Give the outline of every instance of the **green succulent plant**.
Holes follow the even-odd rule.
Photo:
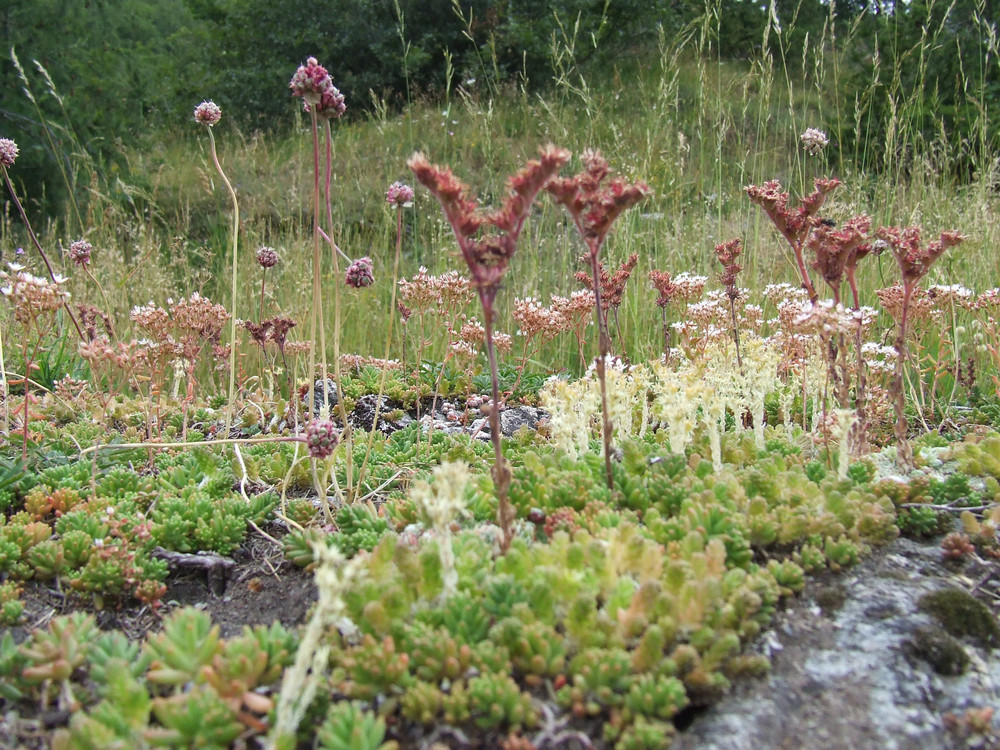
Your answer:
[[[146,642],[144,653],[151,661],[147,677],[151,683],[173,686],[180,686],[196,680],[202,668],[211,664],[213,658],[220,650],[219,626],[212,624],[210,614],[190,607],[176,610],[165,618],[162,631],[149,637]]]
[[[383,742],[386,729],[384,720],[363,709],[356,702],[342,701],[331,705],[317,736],[319,747],[325,750],[390,750],[396,747],[396,742]]]

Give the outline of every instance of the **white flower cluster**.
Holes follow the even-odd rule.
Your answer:
[[[782,352],[775,342],[754,336],[746,337],[741,351],[743,366],[741,372],[732,341],[721,335],[707,343],[703,353],[697,360],[675,359],[676,367],[657,362],[648,367],[640,365],[626,367],[616,360],[607,360],[605,377],[614,436],[642,435],[654,419],[667,431],[671,452],[683,453],[700,419],[708,432],[714,466],[721,468],[721,433],[724,429],[727,407],[739,416],[749,411],[753,417],[756,442],[764,447],[764,399],[782,385],[777,372]],[[587,450],[589,438],[600,435],[601,407],[599,384],[591,369],[582,379],[571,383],[553,377],[540,392],[542,406],[550,413],[551,437],[560,450],[578,454]],[[739,430],[743,421],[738,417],[736,421]]]
[[[414,483],[410,491],[410,497],[421,516],[430,524],[439,540],[439,555],[442,567],[442,579],[443,585],[442,598],[446,598],[457,592],[458,576],[456,567],[450,526],[466,506],[465,489],[471,477],[468,466],[463,462],[455,462],[445,461],[433,471],[433,484],[422,480]]]
[[[826,133],[820,130],[813,128],[809,128],[801,134],[800,139],[804,149],[811,155],[819,155],[829,143],[829,140]]]
[[[359,555],[347,561],[336,546],[319,543],[314,548],[317,564],[315,575],[318,594],[318,601],[298,647],[295,663],[285,672],[280,693],[278,697],[274,727],[269,738],[269,746],[274,747],[280,738],[294,735],[314,697],[319,684],[323,683],[329,666],[330,645],[322,639],[329,625],[336,625],[343,631],[357,631],[356,626],[345,617],[346,606],[343,597],[354,582],[362,578],[367,572],[367,556]]]

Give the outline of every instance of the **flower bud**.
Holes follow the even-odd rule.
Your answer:
[[[332,421],[328,420],[312,420],[306,429],[306,444],[311,458],[325,459],[331,455],[339,443],[340,437]]]

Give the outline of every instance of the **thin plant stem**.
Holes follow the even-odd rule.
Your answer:
[[[905,413],[904,368],[904,363],[906,356],[906,337],[909,307],[912,296],[913,288],[912,284],[904,282],[902,309],[895,343],[897,355],[891,389],[896,419],[894,427],[894,434],[897,444],[897,464],[905,470],[911,469],[913,464],[913,454],[906,437],[907,427],[907,421]]]
[[[319,228],[320,216],[320,171],[318,125],[315,107],[312,107],[310,113],[313,141],[313,161],[314,171],[313,194],[313,217],[315,230],[313,232],[313,282],[312,286],[313,298],[310,327],[310,359],[308,401],[309,417],[313,419],[315,404],[315,381],[317,350],[317,329],[322,310],[320,240]],[[324,383],[324,391],[326,386],[325,349],[322,354]]]
[[[218,155],[213,131],[210,126],[208,130],[211,154],[214,164],[230,195],[233,206],[231,300],[230,317],[231,322],[230,331],[230,345],[228,395],[228,405],[226,417],[226,435],[228,436],[232,427],[234,409],[236,357],[237,342],[236,333],[237,310],[236,305],[237,295],[238,263],[239,208],[236,193],[222,167]]]
[[[501,552],[505,554],[510,546],[513,534],[511,526],[516,514],[509,500],[508,492],[512,477],[511,469],[503,454],[501,439],[501,430],[499,414],[499,380],[498,367],[493,339],[493,321],[494,315],[493,300],[490,295],[496,293],[480,288],[479,293],[484,312],[484,321],[486,352],[491,374],[491,392],[492,400],[488,415],[495,461],[492,471],[498,501],[498,523],[502,531]]]
[[[354,496],[353,469],[353,442],[351,425],[349,424],[343,397],[340,362],[341,316],[341,277],[339,261],[339,254],[343,254],[334,242],[337,252],[333,252],[334,280],[334,334],[333,338],[334,356],[333,364],[335,385],[338,401],[338,409],[343,427],[341,438],[344,446],[347,501],[351,502]],[[325,176],[325,195],[327,220],[332,232],[331,180],[332,176],[332,130],[329,120],[325,120],[326,165]],[[323,366],[324,390],[327,379],[325,349],[325,325],[320,328],[321,345],[324,349]]]
[[[266,269],[262,269],[262,278],[260,298],[259,313],[259,321],[263,321],[263,310],[265,290],[266,278]]]
[[[0,377],[2,392],[3,404],[4,412],[3,410],[4,417],[2,433],[9,434],[10,417],[9,396],[9,390],[5,360],[2,333],[0,333]]]
[[[598,342],[598,355],[595,361],[595,369],[600,385],[602,405],[602,437],[606,480],[609,490],[614,490],[614,484],[611,461],[611,447],[612,427],[608,402],[605,370],[607,357],[610,351],[610,338],[607,328],[606,319],[602,314],[602,306],[598,260],[598,249],[594,248],[589,251],[595,299],[595,315],[599,329]]]
[[[395,250],[389,309],[389,319],[387,324],[386,341],[383,370],[381,375],[376,402],[372,427],[367,440],[365,457],[358,474],[357,485],[361,486],[372,451],[375,433],[381,411],[382,399],[388,375],[388,361],[392,340],[396,306],[396,297],[402,239],[402,207],[398,205],[395,210],[397,214],[397,226]]]

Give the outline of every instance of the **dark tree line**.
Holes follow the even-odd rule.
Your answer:
[[[598,71],[610,62],[651,49],[662,28],[670,38],[711,10],[714,52],[738,59],[771,52],[798,62],[806,44],[816,47],[833,17],[841,40],[859,18],[842,73],[842,87],[856,90],[869,84],[876,63],[883,80],[894,83],[898,95],[917,97],[915,128],[931,132],[943,118],[958,133],[981,117],[975,101],[994,101],[998,83],[997,54],[986,31],[997,17],[997,0],[914,1],[910,2],[839,0],[831,13],[830,0],[775,0],[774,11],[782,32],[768,35],[770,50],[761,49],[771,11],[765,0],[619,0],[315,0],[311,3],[277,3],[272,0],[7,0],[0,11],[0,135],[16,139],[22,148],[17,177],[37,194],[59,199],[59,164],[81,150],[103,169],[117,163],[117,139],[134,140],[147,130],[184,123],[199,100],[213,97],[234,123],[267,130],[288,126],[293,109],[284,93],[291,71],[308,56],[315,55],[331,70],[355,117],[370,105],[370,90],[394,107],[410,98],[444,91],[450,69],[454,84],[473,76],[485,87],[512,80],[541,89],[552,79],[552,44],[577,36],[576,62]],[[845,140],[872,136],[886,116],[887,98],[875,96],[869,104],[862,133],[843,132]],[[12,48],[20,60],[38,106],[21,93],[23,82],[9,55]],[[31,60],[42,63],[63,99],[62,105],[47,92],[47,81]],[[49,123],[49,136],[42,137],[42,121]]]

